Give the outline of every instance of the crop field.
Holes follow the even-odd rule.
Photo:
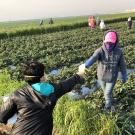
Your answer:
[[[49,18],[47,19],[43,19],[44,22],[42,26],[40,26],[40,21],[39,19],[31,20],[18,21],[8,22],[0,22],[0,38],[5,37],[13,36],[28,35],[35,34],[46,33],[51,32],[64,30],[68,28],[68,29],[75,28],[79,28],[87,25],[88,16],[79,16],[81,17],[77,17],[59,18],[53,18],[54,22],[54,24],[48,24]],[[105,20],[105,22],[112,22],[112,17],[113,19],[113,21],[119,22],[123,20],[126,21],[129,16],[135,19],[135,13],[121,13],[121,14],[103,15],[99,15],[100,18]]]
[[[11,93],[16,89],[21,87],[24,83],[21,79],[21,75],[19,74],[20,68],[20,64],[25,61],[30,59],[37,60],[41,62],[45,65],[45,71],[47,74],[50,81],[58,82],[62,80],[67,78],[77,72],[78,66],[86,61],[93,53],[98,47],[102,46],[103,38],[105,31],[101,31],[98,26],[92,31],[87,27],[81,27],[79,28],[71,29],[67,30],[43,34],[43,33],[31,35],[18,36],[3,38],[0,41],[0,98],[0,104],[2,104],[2,97]],[[88,98],[83,100],[73,101],[68,99],[67,95],[63,96],[56,105],[54,113],[54,135],[135,135],[135,26],[131,30],[127,30],[126,23],[125,21],[115,22],[106,24],[106,30],[111,29],[116,30],[119,35],[119,46],[123,49],[125,58],[126,60],[127,68],[129,71],[133,71],[128,74],[128,80],[123,86],[119,79],[114,89],[114,98],[117,99],[116,108],[116,114],[108,114],[104,113],[100,108],[104,101],[103,93],[101,89],[97,89],[94,93],[90,94]],[[87,71],[86,85],[91,88],[94,85],[92,81],[96,79],[96,63]],[[50,72],[54,69],[59,69],[60,71],[59,75],[57,76],[50,75]],[[0,129],[3,128],[7,132],[9,132],[1,124]],[[80,87],[79,85],[74,89],[78,89]],[[15,66],[15,69],[10,68]]]

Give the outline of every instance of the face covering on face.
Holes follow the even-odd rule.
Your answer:
[[[115,46],[115,44],[111,43],[105,43],[105,47],[109,53],[110,52],[111,52]]]

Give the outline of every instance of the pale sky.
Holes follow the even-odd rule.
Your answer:
[[[0,0],[0,21],[11,21],[15,20],[34,19],[46,18],[55,17],[62,17],[73,16],[88,15],[98,13],[102,14],[103,13],[107,13],[105,14],[119,12],[123,12],[126,10],[128,10],[135,9],[135,0]]]

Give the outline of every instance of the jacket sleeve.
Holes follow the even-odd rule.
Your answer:
[[[87,68],[93,65],[94,63],[95,62],[99,59],[100,49],[101,48],[97,49],[94,53],[85,63],[85,67]]]
[[[126,65],[123,53],[122,51],[119,63],[120,70],[122,74],[122,80],[127,80],[127,76]]]
[[[84,79],[78,75],[76,73],[75,75],[66,80],[63,81],[57,84],[55,84],[55,93],[57,98],[61,97],[62,96],[66,93],[71,91],[76,84],[79,84],[84,82]]]
[[[0,123],[2,123],[6,124],[9,118],[10,118],[14,115],[17,110],[17,108],[15,104],[14,103],[13,99],[13,95],[4,103],[3,104],[0,108]]]

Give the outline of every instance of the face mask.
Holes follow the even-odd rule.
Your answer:
[[[110,43],[105,43],[105,47],[109,53],[110,52],[111,52],[115,46],[114,44]]]

